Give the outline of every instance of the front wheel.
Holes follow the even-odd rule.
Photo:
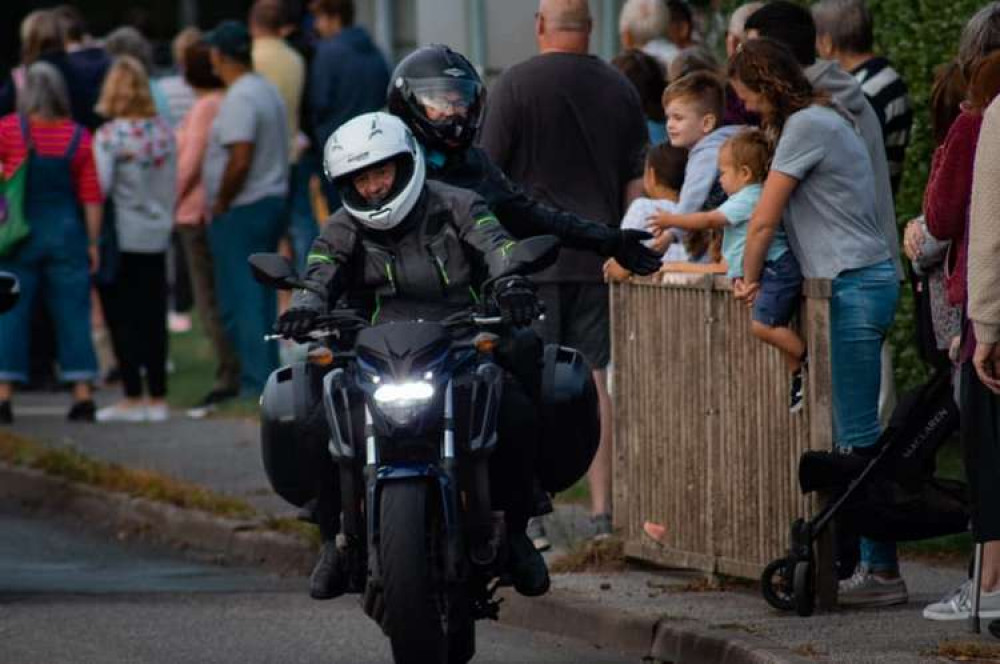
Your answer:
[[[430,559],[431,539],[436,535],[430,525],[436,522],[428,513],[428,485],[423,480],[388,482],[381,490],[379,551],[382,567],[384,610],[383,627],[390,639],[395,664],[445,664],[447,660],[447,642],[440,598],[435,586],[435,574]]]

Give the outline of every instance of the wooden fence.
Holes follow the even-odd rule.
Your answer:
[[[829,282],[807,282],[800,318],[810,355],[805,409],[796,414],[788,413],[788,373],[778,352],[750,335],[750,310],[732,297],[727,279],[708,275],[674,274],[612,286],[613,395],[616,433],[614,471],[615,527],[624,534],[627,556],[656,563],[745,577],[757,577],[769,561],[783,554],[788,545],[789,525],[794,518],[809,515],[813,503],[802,496],[797,486],[797,464],[802,451],[832,448],[829,342]],[[653,521],[667,527],[662,545],[643,535],[643,521]]]

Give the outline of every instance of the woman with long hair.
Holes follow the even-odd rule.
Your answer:
[[[881,432],[878,414],[881,347],[895,315],[899,286],[891,252],[877,217],[873,168],[864,143],[850,120],[835,109],[827,96],[814,90],[791,52],[775,41],[761,39],[748,41],[731,60],[729,72],[733,87],[749,109],[761,115],[763,126],[777,146],[759,203],[751,218],[744,257],[745,286],[736,294],[752,300],[756,295],[767,248],[782,219],[789,242],[806,278],[832,280],[831,341],[834,441],[839,448],[862,451],[875,445]],[[886,605],[906,602],[908,593],[899,572],[895,543],[862,540],[859,572],[841,584],[840,602],[849,605]]]
[[[166,253],[173,223],[175,192],[175,146],[172,132],[164,120],[157,115],[145,69],[139,61],[129,55],[115,59],[105,80],[97,107],[98,112],[110,120],[98,130],[95,141],[97,164],[102,186],[112,204],[119,258],[118,268],[111,283],[101,287],[102,304],[121,372],[124,394],[122,402],[101,409],[97,414],[98,421],[162,421],[168,418],[166,372],[167,348]],[[143,402],[144,380],[147,400]]]
[[[0,423],[12,423],[13,383],[28,380],[31,339],[30,326],[32,309],[36,296],[42,295],[55,325],[61,379],[73,384],[74,403],[67,417],[75,421],[94,421],[95,411],[89,383],[98,376],[97,362],[90,332],[90,272],[98,266],[97,244],[102,217],[102,197],[95,167],[89,132],[70,119],[70,104],[65,82],[54,65],[38,61],[28,68],[18,98],[18,113],[0,118],[0,165],[6,178],[11,176],[27,162],[25,214],[32,228],[28,239],[0,259],[0,269],[15,273],[21,282],[22,295],[16,307],[0,317]]]

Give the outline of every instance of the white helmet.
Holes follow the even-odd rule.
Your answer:
[[[425,184],[425,164],[421,148],[409,129],[398,117],[382,112],[373,112],[360,115],[341,125],[328,139],[324,148],[324,171],[327,178],[337,186],[343,204],[349,213],[365,226],[377,230],[388,230],[398,225],[410,212],[419,198]],[[354,185],[352,176],[367,168],[394,159],[397,165],[395,180],[390,192],[380,201],[370,203],[360,195]]]

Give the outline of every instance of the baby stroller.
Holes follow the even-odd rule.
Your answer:
[[[877,444],[868,449],[848,453],[811,451],[804,453],[799,463],[799,483],[804,494],[825,489],[832,494],[825,506],[811,520],[797,519],[791,526],[791,545],[786,556],[773,561],[765,569],[761,578],[762,595],[771,606],[803,616],[811,616],[815,607],[815,561],[813,544],[822,532],[834,522],[838,542],[856,542],[856,538],[864,536],[887,541],[912,541],[967,531],[969,515],[964,483],[934,477],[936,453],[958,426],[960,416],[953,397],[949,371],[939,371],[928,383],[901,398]],[[845,546],[838,553],[838,573],[843,579],[854,569],[857,546]]]

